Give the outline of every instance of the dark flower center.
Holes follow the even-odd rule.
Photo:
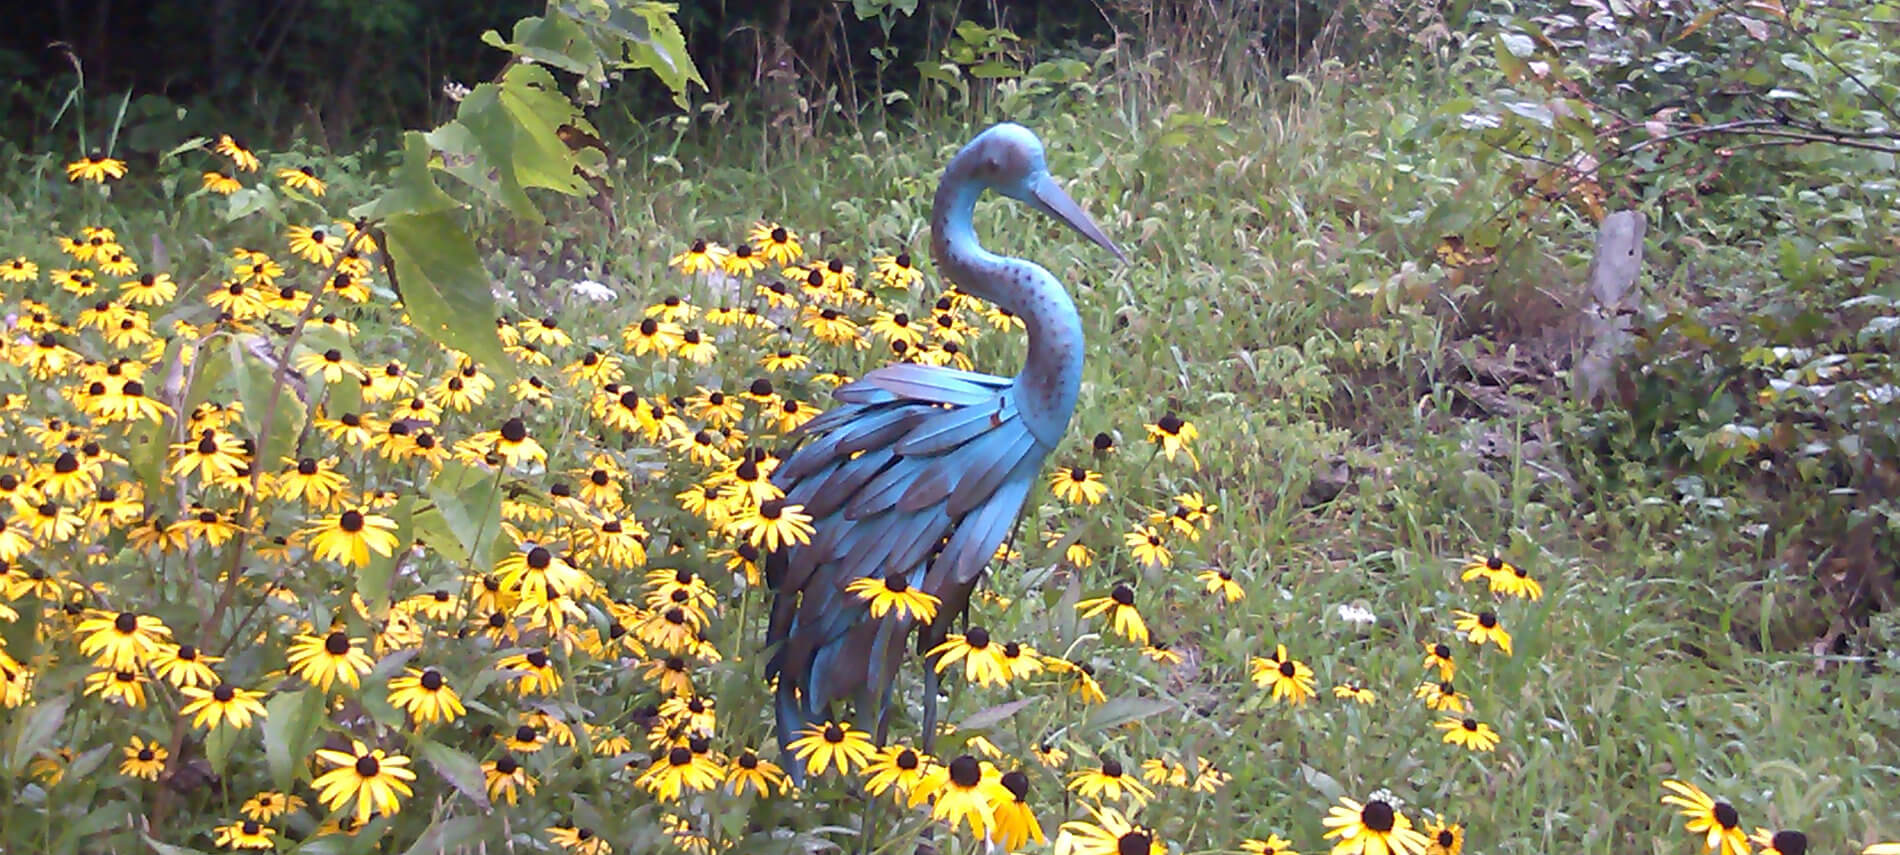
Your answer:
[[[537,734],[531,726],[523,725],[517,728],[514,737],[515,741],[519,742],[532,743],[537,741]]]
[[[346,510],[339,516],[339,528],[345,532],[354,534],[362,531],[365,527],[365,517],[359,510]]]
[[[528,567],[535,570],[544,570],[551,565],[552,553],[544,547],[535,546],[527,554],[525,560]]]
[[[843,742],[845,738],[845,733],[839,725],[833,724],[829,724],[826,728],[823,734],[824,741],[833,744],[838,744]]]
[[[979,762],[972,756],[966,754],[952,760],[948,767],[949,777],[952,783],[960,788],[967,789],[974,788],[981,780],[981,770]]]
[[[536,669],[547,668],[549,661],[547,653],[541,650],[537,650],[528,652],[525,656],[526,661]]]
[[[1739,823],[1739,815],[1737,810],[1730,804],[1726,802],[1716,802],[1712,808],[1711,813],[1716,822],[1724,829],[1735,829]]]
[[[1118,838],[1116,850],[1117,855],[1145,855],[1152,851],[1152,841],[1150,835],[1144,831],[1132,830]]]
[[[1475,719],[1469,718],[1464,718],[1461,723],[1462,728],[1466,731],[1476,733],[1479,728],[1479,724]]]
[[[1771,839],[1771,845],[1781,855],[1805,855],[1808,842],[1804,833],[1793,830],[1784,830],[1774,834]]]
[[[501,427],[500,434],[503,439],[511,443],[518,443],[528,438],[524,422],[519,418],[511,418]]]
[[[444,683],[441,674],[433,668],[424,670],[419,679],[419,685],[426,690],[433,692],[441,689]]]
[[[1454,832],[1449,829],[1442,829],[1436,833],[1436,842],[1439,847],[1449,850],[1452,847],[1456,840]]]
[[[1396,813],[1390,804],[1380,800],[1371,800],[1364,805],[1361,812],[1361,823],[1375,833],[1383,834],[1392,831],[1396,822]]]
[[[1486,568],[1492,571],[1497,571],[1501,569],[1503,565],[1501,557],[1493,555],[1486,560]]]
[[[1119,584],[1111,591],[1111,597],[1118,606],[1132,606],[1134,602],[1134,592],[1127,584]]]
[[[908,589],[908,583],[904,577],[900,575],[896,575],[885,578],[885,586],[888,591],[895,594],[900,594],[905,593]]]
[[[175,655],[176,659],[189,662],[194,661],[198,658],[198,653],[194,645],[181,645]]]
[[[749,751],[738,758],[737,763],[742,769],[753,770],[757,768],[760,762],[758,757],[753,753]]]
[[[69,474],[77,471],[79,467],[79,463],[76,456],[70,452],[64,452],[57,459],[54,466],[54,470],[56,474]]]
[[[318,470],[318,466],[315,460],[311,458],[302,458],[297,465],[297,470],[300,475],[307,476],[314,475]]]
[[[1177,434],[1185,423],[1173,413],[1166,413],[1157,423],[1157,427],[1164,432],[1170,434]]]
[[[1296,665],[1290,660],[1279,663],[1278,671],[1283,677],[1290,678],[1296,677],[1297,669]]]
[[[366,755],[358,758],[354,765],[355,770],[360,777],[367,778],[374,778],[380,773],[380,764],[376,758]]]
[[[519,767],[518,762],[510,755],[504,754],[495,761],[495,770],[503,775],[512,775]]]
[[[1119,761],[1111,759],[1107,759],[1102,762],[1101,767],[1101,774],[1106,777],[1113,778],[1119,778],[1123,776],[1125,769]]]
[[[1480,625],[1487,629],[1492,629],[1497,627],[1498,621],[1496,615],[1491,612],[1481,612],[1478,617],[1478,621]]]
[[[155,754],[153,750],[149,748],[143,748],[137,754],[137,759],[142,762],[150,762],[154,760]]]
[[[901,770],[912,771],[918,768],[921,760],[915,751],[907,748],[900,752],[894,759],[894,765]]]
[[[333,632],[326,637],[324,644],[325,651],[332,656],[342,656],[350,650],[351,646],[350,640],[347,635],[341,632]]]
[[[220,703],[228,703],[235,697],[235,691],[229,684],[219,686],[213,690],[212,697]]]
[[[987,648],[991,640],[990,634],[982,627],[972,627],[965,633],[965,641],[968,647],[978,650]]]
[[[116,616],[114,623],[114,627],[119,633],[126,634],[132,634],[138,627],[137,615],[129,612],[123,612]]]
[[[1448,660],[1452,657],[1452,652],[1448,645],[1441,642],[1436,644],[1433,649],[1433,655],[1438,658]]]

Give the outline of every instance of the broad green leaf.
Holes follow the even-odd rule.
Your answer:
[[[594,43],[572,18],[558,14],[549,16],[531,16],[520,19],[514,26],[511,41],[504,41],[498,32],[491,30],[484,32],[481,38],[484,43],[545,65],[555,67],[592,80],[605,79],[605,68]]]
[[[472,561],[487,554],[500,529],[501,491],[496,475],[457,461],[447,461],[444,466],[424,487],[430,499],[434,501],[441,518],[463,551]]]
[[[1158,699],[1127,696],[1112,699],[1103,704],[1090,708],[1088,717],[1078,730],[1078,734],[1088,734],[1147,718],[1156,714],[1179,707],[1175,702]]]
[[[443,346],[464,351],[485,369],[512,381],[514,370],[495,333],[496,309],[490,279],[481,265],[473,241],[446,211],[427,214],[405,214],[392,217],[385,223],[385,245],[403,301],[414,328]]]
[[[403,158],[391,175],[390,187],[381,197],[350,209],[349,213],[352,218],[384,219],[397,214],[427,214],[450,210],[460,205],[436,184],[430,165],[432,154],[428,137],[417,131],[404,133]]]
[[[277,379],[276,369],[245,347],[238,339],[232,339],[228,345],[225,353],[237,382],[239,398],[244,404],[244,418],[254,436],[267,438],[267,444],[259,450],[256,461],[267,469],[272,469],[281,458],[288,456],[305,424],[305,410],[289,380],[291,372],[285,371],[283,390],[272,393]],[[274,394],[276,398],[276,407],[274,411],[269,407]],[[266,419],[273,421],[266,436]]]
[[[8,759],[7,768],[16,772],[23,769],[36,754],[50,745],[53,737],[63,722],[73,696],[68,693],[54,696],[34,705],[29,713],[22,718],[15,713],[12,717],[19,722]]]
[[[232,751],[240,742],[241,731],[221,723],[206,734],[204,745],[205,757],[212,771],[221,776],[227,773],[229,757]]]
[[[168,844],[159,841],[141,831],[140,836],[156,855],[208,855],[202,851],[193,848]]]
[[[444,745],[428,740],[419,740],[416,744],[418,752],[440,775],[465,796],[482,808],[487,809],[489,804],[484,775],[479,763],[472,756]]]
[[[276,790],[289,791],[295,779],[295,775],[316,743],[317,730],[325,704],[324,694],[313,688],[277,694],[265,702],[266,715],[262,724],[262,739],[265,749],[267,767]]]
[[[372,619],[380,621],[386,619],[391,599],[391,582],[395,569],[410,548],[414,537],[413,521],[416,499],[414,493],[405,493],[387,514],[396,524],[396,546],[388,557],[371,552],[370,562],[359,569],[356,575],[356,590],[368,606]]]
[[[405,855],[436,855],[440,853],[461,851],[465,844],[475,839],[484,832],[486,821],[483,817],[463,816],[439,819],[428,827],[407,851]]]
[[[971,715],[957,725],[958,731],[977,731],[992,727],[1016,715],[1032,705],[1040,701],[1041,697],[1031,696],[981,710]]]

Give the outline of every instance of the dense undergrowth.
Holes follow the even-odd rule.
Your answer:
[[[1327,809],[1379,799],[1433,832],[1459,826],[1452,852],[1703,851],[1662,799],[1665,779],[1696,783],[1740,812],[1740,831],[1803,829],[1821,852],[1895,838],[1897,714],[1889,522],[1893,211],[1878,204],[1893,163],[1868,150],[1653,145],[1614,161],[1604,152],[1673,130],[1617,124],[1605,64],[1566,52],[1606,50],[1601,31],[1569,43],[1562,20],[1369,20],[1417,35],[1378,63],[1321,62],[1292,77],[1132,41],[1020,80],[936,94],[956,110],[827,130],[763,130],[744,109],[624,127],[603,116],[605,204],[536,198],[553,216],[540,225],[482,203],[462,212],[503,301],[505,365],[471,365],[407,322],[348,209],[389,190],[394,153],[275,152],[248,174],[206,140],[100,188],[57,173],[77,152],[49,151],[14,165],[0,209],[0,263],[20,255],[39,269],[6,282],[8,525],[0,773],[20,795],[0,811],[7,849],[176,852],[266,839],[286,852],[489,850],[794,851],[807,847],[980,851],[979,839],[940,823],[959,754],[991,763],[986,800],[1013,770],[1043,831],[1081,852],[1127,831],[1171,852],[1326,850]],[[1079,412],[972,621],[1036,651],[1002,687],[954,683],[936,774],[912,807],[862,794],[867,776],[826,773],[796,793],[733,791],[748,751],[778,763],[758,647],[763,599],[740,547],[776,525],[735,485],[778,457],[785,433],[840,380],[899,357],[1012,373],[1023,347],[1009,320],[946,295],[924,253],[929,197],[942,162],[977,129],[1007,117],[1037,130],[1055,173],[1133,260],[1107,265],[1036,215],[999,200],[978,207],[989,246],[1042,262],[1075,293],[1091,343]],[[1627,205],[1652,221],[1635,340],[1608,402],[1575,401],[1569,375],[1597,218]],[[225,684],[256,692],[263,718],[208,727],[171,670],[179,642],[202,645]],[[360,752],[408,757],[414,793],[352,802]],[[1624,18],[1632,56],[1741,20]],[[391,547],[325,556],[352,508],[389,522]],[[459,692],[463,713],[432,723],[413,704],[425,668]],[[1590,146],[1551,109],[1597,95]],[[786,250],[778,222],[804,253],[751,270],[721,252]],[[143,305],[119,285],[163,272],[178,288]],[[345,480],[333,502],[314,495],[300,459]],[[1490,751],[1449,744],[1468,720],[1499,739]],[[124,380],[139,373],[169,414],[129,402]],[[120,612],[158,620],[125,643],[110,640]],[[1115,764],[1154,795],[1103,793]],[[336,632],[342,682],[316,676]],[[207,170],[238,180],[240,195],[206,190]],[[287,189],[306,165],[328,185]],[[353,435],[344,412],[369,415],[374,431]],[[897,315],[952,331],[904,332]],[[1867,65],[1890,88],[1892,63]]]

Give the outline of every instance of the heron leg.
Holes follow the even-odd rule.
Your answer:
[[[936,728],[938,697],[940,686],[940,675],[931,661],[926,660],[924,707],[922,726],[922,752],[927,755],[932,752],[936,735]]]

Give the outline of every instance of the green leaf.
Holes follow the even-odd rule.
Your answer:
[[[264,437],[266,418],[274,420],[276,424],[269,432],[266,447],[260,449],[256,459],[267,468],[275,467],[277,461],[289,454],[304,426],[306,415],[294,388],[289,385],[289,371],[285,375],[285,389],[272,393],[277,371],[271,364],[252,355],[238,339],[231,339],[226,354],[237,382],[239,399],[244,403],[244,418],[254,436]],[[274,413],[269,407],[274,393],[278,398]]]
[[[371,552],[371,561],[356,573],[356,590],[368,606],[372,619],[380,621],[386,619],[391,599],[391,582],[395,569],[409,550],[414,538],[414,517],[416,497],[412,492],[402,496],[388,514],[396,524],[397,545],[389,557]]]
[[[173,845],[162,843],[144,832],[140,832],[140,836],[156,855],[208,855],[202,851],[193,848]]]
[[[63,722],[72,700],[72,694],[63,694],[51,697],[43,702],[36,704],[24,718],[16,718],[20,723],[8,758],[7,769],[12,770],[23,770],[33,757],[49,745]]]
[[[447,212],[395,215],[385,223],[385,244],[406,309],[415,328],[443,346],[463,351],[483,367],[512,381],[514,370],[495,333],[496,308],[489,277],[481,265],[473,241]]]
[[[228,761],[231,753],[239,742],[240,730],[221,723],[207,733],[204,744],[205,757],[213,772],[221,776],[226,774]]]
[[[455,209],[459,204],[436,184],[430,165],[432,154],[428,138],[420,132],[411,131],[404,134],[403,159],[390,176],[391,186],[381,197],[350,209],[349,213],[352,218],[384,219],[397,214],[426,214]]]
[[[1032,696],[978,711],[956,725],[958,731],[975,731],[990,728],[1008,719],[1041,700],[1039,696]]]
[[[1078,734],[1088,734],[1140,720],[1179,707],[1175,702],[1157,699],[1126,696],[1112,699],[1103,704],[1090,708],[1088,717],[1079,729]]]
[[[265,702],[266,715],[262,727],[267,766],[275,789],[288,792],[294,782],[294,776],[314,747],[325,701],[323,694],[313,687],[299,691],[276,694]]]
[[[462,816],[437,820],[422,833],[407,851],[405,855],[436,855],[443,852],[460,851],[464,845],[482,834],[486,823],[483,817]]]
[[[418,752],[440,775],[465,796],[485,810],[489,807],[484,775],[479,763],[471,756],[455,749],[429,740],[420,740],[417,744]]]
[[[497,477],[493,474],[451,459],[424,487],[430,499],[435,502],[440,517],[469,560],[473,562],[486,555],[499,532],[501,520],[501,492]]]
[[[969,70],[970,76],[981,79],[1008,79],[1022,76],[1022,71],[1014,66],[993,60],[989,60],[973,66]]]
[[[239,189],[226,198],[227,205],[225,216],[226,222],[235,221],[267,208],[276,209],[276,196],[267,184],[259,184],[254,186]]]

